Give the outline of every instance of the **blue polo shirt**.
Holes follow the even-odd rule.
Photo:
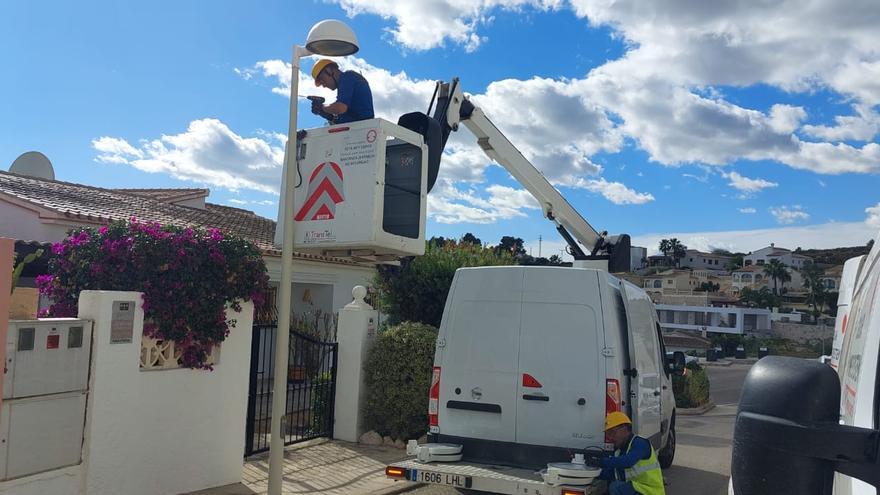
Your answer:
[[[365,78],[355,71],[350,70],[342,73],[339,79],[337,87],[337,101],[346,104],[348,108],[346,112],[338,116],[337,123],[343,123],[370,119],[374,118],[373,100],[371,90],[369,85]]]

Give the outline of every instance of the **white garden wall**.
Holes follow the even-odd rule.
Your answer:
[[[241,482],[242,475],[253,307],[251,303],[242,304],[242,312],[228,315],[238,322],[221,347],[213,372],[184,369],[141,371],[139,365],[141,348],[143,317],[140,292],[82,291],[79,302],[79,318],[94,320],[92,361],[83,450],[83,461],[80,465],[0,483],[0,493],[7,495],[153,495],[176,494]],[[130,301],[136,304],[132,342],[110,344],[110,331],[113,301]]]

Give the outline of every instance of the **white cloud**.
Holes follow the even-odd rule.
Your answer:
[[[513,10],[528,6],[540,9],[560,8],[563,0],[421,0],[417,2],[402,2],[394,0],[332,0],[343,8],[349,16],[364,14],[375,14],[387,19],[393,18],[396,22],[396,27],[386,29],[395,42],[409,49],[422,50],[443,46],[447,39],[458,45],[462,46],[469,52],[476,50],[487,38],[477,33],[477,29],[491,21],[490,11],[497,8]]]
[[[122,164],[127,163],[132,159],[143,158],[143,153],[129,144],[128,142],[122,139],[105,136],[92,140],[92,147],[100,153],[96,160],[103,163]]]
[[[863,141],[871,141],[880,131],[880,115],[867,105],[854,105],[855,116],[835,116],[835,126],[813,125],[807,125],[803,127],[805,133],[813,137],[834,141],[850,140]]]
[[[782,134],[788,134],[793,132],[799,127],[801,122],[805,119],[807,115],[805,110],[801,107],[796,107],[788,105],[779,104],[775,104],[771,107],[769,124],[771,129],[776,132]]]
[[[736,172],[722,173],[723,177],[730,180],[729,185],[738,190],[746,194],[755,193],[767,188],[775,188],[779,184],[759,178],[755,179],[742,176]]]
[[[801,205],[770,207],[768,210],[778,223],[783,224],[792,224],[799,221],[805,221],[809,219],[810,215],[802,210]]]
[[[597,179],[582,179],[575,182],[572,187],[585,189],[600,194],[613,203],[618,205],[633,204],[642,204],[655,200],[654,196],[649,193],[641,193],[627,187],[623,184],[619,182],[610,182],[601,177]]]
[[[757,210],[755,208],[749,207],[745,207],[747,208],[739,208],[738,211],[745,214],[752,214],[756,213]]]
[[[880,229],[880,202],[876,205],[865,209],[867,216],[866,222],[868,226],[874,229]]]
[[[231,190],[247,189],[273,194],[278,194],[284,152],[282,144],[274,144],[260,138],[249,138],[238,135],[222,122],[215,119],[192,120],[185,132],[173,135],[163,135],[157,139],[143,141],[138,149],[126,141],[118,138],[102,137],[92,141],[92,145],[99,153],[97,161],[116,164],[127,164],[148,173],[164,173],[179,179],[225,188]]]
[[[797,168],[825,174],[880,172],[880,156],[873,143],[860,147],[803,141],[795,134],[807,115],[803,108],[780,103],[772,104],[767,113],[726,102],[717,87],[766,84],[791,92],[808,92],[827,87],[853,100],[856,109],[870,109],[880,101],[880,65],[875,47],[880,46],[876,0],[855,0],[842,9],[832,0],[820,0],[804,5],[793,1],[771,2],[750,1],[696,4],[689,0],[658,2],[642,0],[562,1],[486,0],[473,2],[434,0],[411,8],[389,0],[338,0],[351,15],[373,13],[397,23],[392,32],[396,41],[410,48],[423,49],[441,45],[446,38],[467,46],[484,20],[497,8],[521,8],[526,5],[542,10],[569,8],[593,26],[607,25],[626,42],[626,54],[592,70],[585,78],[555,83],[577,89],[573,92],[594,115],[614,115],[623,123],[600,131],[613,136],[616,131],[635,140],[655,162],[667,165],[694,163],[725,165],[740,160],[772,160]],[[849,139],[868,141],[877,131],[871,112],[837,119],[835,126],[805,126],[806,136],[834,141]],[[576,150],[590,160],[589,146]],[[544,111],[525,108],[529,117]],[[518,111],[526,106],[510,105]]]
[[[433,190],[428,196],[428,216],[440,223],[452,224],[459,223],[469,223],[488,224],[496,221],[528,216],[524,210],[540,210],[539,206],[530,193],[524,190],[498,185],[491,185],[484,190],[489,196],[482,196],[476,188],[470,186],[465,189],[455,186],[452,181],[439,179]]]
[[[624,138],[605,111],[582,95],[578,83],[532,77],[529,81],[504,80],[491,83],[484,93],[472,95],[473,99],[521,152],[555,185],[582,188],[597,192],[616,204],[640,204],[653,200],[652,195],[631,190],[621,183],[592,177],[601,172],[601,168],[590,160],[590,156],[599,152],[615,153],[621,149]],[[338,59],[342,71],[352,69],[361,72],[370,82],[377,116],[396,122],[400,115],[425,108],[434,90],[434,81],[412,79],[405,72],[393,73],[373,66],[358,58]],[[449,139],[440,172],[440,178],[455,181],[482,182],[486,167],[493,163],[475,143],[475,138],[463,127]],[[278,84],[272,91],[282,95],[290,93],[290,64],[278,60],[257,62],[253,68],[237,70],[251,78],[257,75],[272,79]],[[459,205],[456,210],[457,215],[487,217],[484,213],[461,209]],[[300,77],[301,87],[314,87],[311,78],[303,73]],[[329,99],[335,97],[331,91],[316,91]],[[434,200],[435,211],[447,211]],[[442,217],[447,220],[454,217],[450,215]]]

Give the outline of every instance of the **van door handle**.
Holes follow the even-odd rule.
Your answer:
[[[654,396],[660,396],[661,394],[662,393],[658,390],[655,390],[653,393]]]
[[[549,401],[549,396],[543,395],[539,395],[525,394],[521,397],[525,400],[538,401]]]

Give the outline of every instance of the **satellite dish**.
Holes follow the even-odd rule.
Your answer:
[[[31,151],[21,154],[12,164],[8,172],[22,175],[51,180],[55,179],[54,169],[49,159],[43,153],[36,151]]]

